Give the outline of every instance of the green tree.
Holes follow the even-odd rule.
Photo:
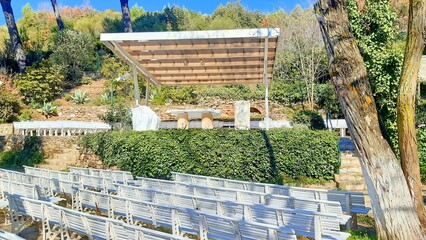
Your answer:
[[[365,62],[374,97],[379,115],[379,119],[383,132],[390,142],[394,150],[398,150],[397,137],[397,111],[396,113],[398,84],[401,73],[404,53],[403,45],[398,38],[398,28],[396,24],[397,16],[390,4],[389,0],[366,0],[364,7],[360,13],[356,0],[347,0],[349,18],[354,36],[357,40],[362,55]]]
[[[52,64],[61,66],[64,71],[64,74],[69,84],[79,84],[85,70],[90,70],[94,68],[95,56],[95,47],[94,42],[88,34],[70,30],[65,30],[54,34],[53,39],[52,53],[49,58],[49,59]]]
[[[14,48],[16,61],[18,62],[19,71],[22,73],[25,72],[26,64],[26,58],[18,31],[15,20],[13,10],[11,4],[11,0],[0,0],[0,4],[1,4],[6,22],[6,23],[13,48]]]

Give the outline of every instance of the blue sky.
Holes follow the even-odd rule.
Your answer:
[[[199,12],[210,14],[221,4],[226,4],[229,0],[151,0],[129,0],[129,5],[132,6],[136,3],[148,11],[153,11],[162,10],[165,5],[176,5]],[[289,12],[298,4],[307,7],[312,0],[241,0],[241,2],[247,9],[254,10],[258,10],[262,12],[271,12],[282,8]],[[95,9],[101,11],[108,9],[120,10],[120,0],[56,0],[60,6],[77,6],[90,5]],[[30,3],[34,10],[45,9],[51,10],[50,0],[11,0],[16,20],[22,16],[21,9],[26,3]],[[2,13],[1,15],[0,20],[0,25],[6,24]]]

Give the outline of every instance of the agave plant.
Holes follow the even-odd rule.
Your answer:
[[[78,104],[83,104],[87,102],[88,101],[89,101],[88,95],[87,92],[83,92],[79,90],[77,91],[76,91],[72,97],[73,101]]]
[[[44,103],[42,107],[38,110],[47,118],[57,115],[57,107],[55,106],[50,102],[46,103]]]
[[[100,98],[100,100],[104,103],[112,102],[111,101],[112,97],[112,93],[110,92],[106,92],[102,94]]]

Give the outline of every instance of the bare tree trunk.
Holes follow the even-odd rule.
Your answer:
[[[397,108],[398,141],[402,168],[409,188],[416,207],[418,217],[424,229],[426,229],[426,213],[423,200],[418,151],[417,147],[415,121],[415,108],[416,88],[421,59],[424,47],[424,38],[425,0],[409,0],[409,12],[408,35],[403,66],[402,73],[399,85]]]
[[[19,70],[21,73],[25,72],[26,64],[26,58],[18,31],[15,20],[12,7],[11,6],[11,0],[0,0],[0,3],[2,7],[6,22],[10,38],[11,43],[15,52],[15,57],[18,64]]]
[[[59,8],[58,9],[57,1],[55,0],[51,0],[51,3],[53,8],[57,23],[58,26],[60,31],[62,31],[64,28],[64,24],[60,15]]]
[[[378,238],[391,240],[400,239],[414,240],[426,238],[419,220],[400,165],[388,143],[381,134],[376,107],[369,82],[364,62],[354,38],[350,30],[350,26],[346,9],[345,0],[320,0],[315,4],[315,8],[329,59],[329,72],[337,93],[339,101],[349,127],[350,133],[361,155],[361,165],[371,200],[375,219]]]
[[[128,2],[128,0],[120,0],[122,12],[122,19],[124,27],[124,32],[132,32],[132,28],[131,24],[130,13]]]

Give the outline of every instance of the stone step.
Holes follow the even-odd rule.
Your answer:
[[[351,173],[355,173],[362,174],[362,169],[358,166],[359,167],[355,166],[343,166],[345,167],[341,167],[339,171],[340,174]]]
[[[354,163],[342,162],[340,166],[340,169],[344,169],[359,168],[360,172],[361,172],[361,167],[360,163]]]
[[[342,173],[338,174],[335,174],[335,181],[338,182],[343,182],[360,181],[364,181],[364,179],[363,174],[357,173]]]
[[[337,182],[337,187],[342,190],[351,191],[366,191],[366,185],[364,181],[353,181],[349,182]]]

